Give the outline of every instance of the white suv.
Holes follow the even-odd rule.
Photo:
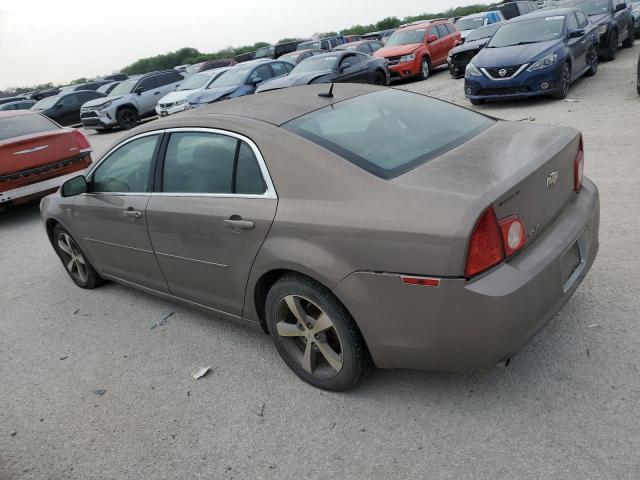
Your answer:
[[[155,107],[159,99],[179,86],[184,80],[185,74],[171,70],[150,73],[123,81],[111,92],[109,96],[88,102],[82,105],[80,115],[83,127],[98,130],[107,130],[117,126],[123,129],[133,128],[138,123],[139,119],[155,115]]]

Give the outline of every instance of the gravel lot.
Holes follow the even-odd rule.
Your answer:
[[[298,380],[281,361],[266,335],[111,283],[95,291],[80,291],[67,277],[43,233],[37,205],[22,206],[0,216],[0,307],[0,479],[277,479],[290,478],[585,479],[640,478],[640,347],[640,295],[640,245],[638,176],[640,100],[635,91],[635,67],[639,49],[622,50],[616,62],[603,64],[596,78],[580,80],[569,94],[577,103],[543,100],[483,106],[479,110],[512,120],[534,117],[536,122],[574,126],[585,132],[586,173],[600,187],[602,200],[601,250],[595,265],[578,292],[548,326],[507,368],[466,375],[405,371],[378,371],[351,393],[335,394],[319,391]],[[400,85],[468,106],[462,95],[462,81],[453,81],[443,69],[427,81]],[[121,134],[88,135],[98,153]],[[196,367],[213,365],[213,372],[198,382],[189,375]],[[165,326],[151,327],[173,311]],[[101,397],[93,391],[107,390]]]

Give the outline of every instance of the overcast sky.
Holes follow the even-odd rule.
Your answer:
[[[321,1],[295,0],[105,0],[101,1],[1,0],[0,5],[0,87],[34,85],[47,82],[64,83],[79,77],[91,77],[114,72],[140,58],[167,52],[183,47],[194,47],[203,52],[211,52],[230,46],[238,46],[263,41],[273,42],[286,37],[305,37],[315,32],[335,30],[357,24],[369,24],[388,16],[402,17],[427,12],[438,12],[453,6],[474,4],[479,0],[325,0]]]

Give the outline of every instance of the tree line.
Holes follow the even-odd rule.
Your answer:
[[[171,69],[176,66],[186,64],[192,64],[215,59],[232,58],[238,55],[256,50],[270,44],[266,42],[259,42],[252,44],[239,47],[230,47],[211,53],[203,53],[195,48],[187,47],[171,52],[150,57],[140,59],[120,70],[128,75],[143,74],[153,71]],[[485,3],[461,7],[451,8],[443,12],[435,13],[425,13],[413,16],[408,16],[402,19],[394,16],[388,17],[370,25],[354,25],[339,31],[343,35],[362,35],[369,32],[398,28],[402,24],[423,20],[438,18],[448,18],[467,15],[484,11],[489,7]],[[55,88],[52,83],[13,89],[9,91],[0,91],[0,97],[29,91]],[[314,34],[312,38],[319,38],[338,35],[338,32],[319,32]],[[72,84],[87,82],[87,78],[81,78],[72,80]],[[284,38],[275,43],[284,43],[288,41],[299,40],[294,38]]]

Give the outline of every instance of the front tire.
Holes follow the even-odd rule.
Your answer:
[[[370,370],[371,360],[363,338],[356,324],[344,307],[327,288],[307,277],[293,273],[282,278],[274,284],[267,295],[265,306],[266,323],[273,342],[281,357],[294,373],[306,382],[318,388],[334,391],[343,391],[353,388],[366,374]]]
[[[587,76],[592,76],[596,75],[599,65],[599,60],[598,55],[597,48],[595,45],[588,50],[587,55],[587,63],[589,67],[585,74]]]
[[[430,61],[428,57],[424,57],[421,62],[419,77],[420,80],[426,80],[430,77],[431,71],[431,66]]]
[[[563,67],[560,82],[561,83],[560,87],[552,96],[556,99],[563,99],[567,98],[570,89],[571,81],[571,65],[566,61]]]
[[[387,79],[386,75],[382,72],[380,71],[376,71],[374,77],[374,84],[380,86],[386,86],[387,84]]]
[[[628,36],[622,44],[623,48],[633,48],[635,44],[635,39],[634,22],[632,21],[629,26],[629,32]]]
[[[105,282],[102,279],[97,273],[86,256],[79,247],[69,232],[58,224],[54,229],[53,234],[53,246],[61,261],[67,273],[76,285],[84,289],[93,289]]]
[[[126,107],[119,110],[116,116],[117,121],[120,128],[124,130],[128,130],[133,128],[137,125],[138,121],[138,116],[136,111],[131,108]]]
[[[486,102],[482,99],[469,99],[472,105],[481,105],[485,103]]]

